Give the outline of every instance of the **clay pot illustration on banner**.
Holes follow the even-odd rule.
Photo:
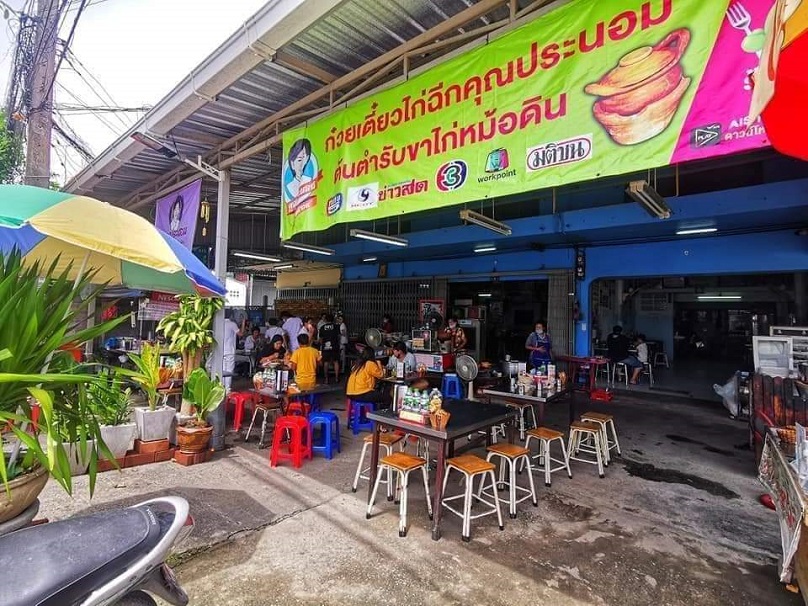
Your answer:
[[[585,93],[599,97],[593,108],[594,117],[606,130],[614,141],[621,145],[635,145],[646,141],[662,133],[669,125],[691,81],[683,72],[680,61],[690,41],[690,30],[679,29],[672,32],[656,45],[637,48],[621,58],[617,66],[604,75],[600,80],[585,87]]]

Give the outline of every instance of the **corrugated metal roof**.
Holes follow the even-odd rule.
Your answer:
[[[324,83],[316,70],[338,77],[348,74],[483,0],[346,0],[277,50],[289,58],[284,64],[270,58],[259,63],[187,117],[163,129],[167,143],[184,156],[194,158],[208,154],[222,143],[321,88]],[[134,192],[178,168],[179,162],[145,148],[106,172],[93,168],[86,170],[66,187],[119,205]],[[272,211],[279,206],[281,156],[279,147],[237,163],[232,169],[231,205],[234,209]],[[508,3],[504,1],[494,10],[449,34],[463,33],[508,17]],[[133,130],[145,130],[145,125],[154,123],[148,114]],[[111,162],[116,152],[113,146],[99,157]],[[537,3],[530,0],[519,0],[516,7],[520,10]],[[206,183],[205,190],[214,199],[216,183]],[[300,62],[310,65],[311,70],[300,69]],[[127,145],[122,139],[117,146]]]

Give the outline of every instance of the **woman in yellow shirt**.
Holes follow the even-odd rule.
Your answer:
[[[304,390],[308,390],[316,387],[316,380],[317,370],[320,359],[320,352],[309,345],[309,336],[304,333],[297,337],[299,347],[291,356],[289,361],[292,369],[295,373],[295,380],[299,389]]]
[[[386,403],[389,399],[383,390],[377,389],[378,380],[384,376],[384,372],[381,363],[375,359],[375,351],[370,347],[364,349],[353,366],[347,382],[346,394],[353,400],[365,402]]]

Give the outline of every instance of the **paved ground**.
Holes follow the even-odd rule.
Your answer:
[[[747,450],[745,425],[729,420],[718,406],[660,399],[644,400],[624,395],[609,407],[616,416],[624,453],[600,480],[592,466],[574,465],[572,480],[556,473],[549,489],[540,482],[539,508],[522,503],[517,520],[505,519],[506,529],[500,533],[492,516],[473,522],[471,544],[460,541],[460,520],[445,517],[443,540],[432,542],[421,489],[411,486],[411,529],[406,539],[397,536],[397,510],[382,499],[372,520],[365,521],[366,484],[355,494],[349,490],[362,442],[343,431],[343,452],[334,461],[316,459],[298,471],[285,467],[269,469],[266,451],[240,442],[208,464],[187,468],[168,463],[101,474],[93,502],[86,498],[86,480],[79,479],[75,499],[68,499],[52,484],[43,493],[43,514],[54,520],[82,511],[135,502],[152,494],[177,493],[189,499],[198,525],[177,571],[195,606],[293,604],[606,604],[626,606],[667,605],[796,605],[802,602],[776,582],[775,558],[780,546],[776,516],[756,502],[761,489],[756,480],[752,454]],[[566,408],[551,410],[549,425],[563,426]]]

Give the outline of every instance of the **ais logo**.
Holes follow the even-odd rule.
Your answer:
[[[343,204],[343,197],[342,193],[338,193],[328,200],[326,211],[328,216],[333,216],[342,208]]]
[[[444,192],[454,191],[460,188],[465,184],[468,174],[468,165],[462,160],[454,160],[443,165],[437,170],[436,177],[436,185],[439,191]]]

